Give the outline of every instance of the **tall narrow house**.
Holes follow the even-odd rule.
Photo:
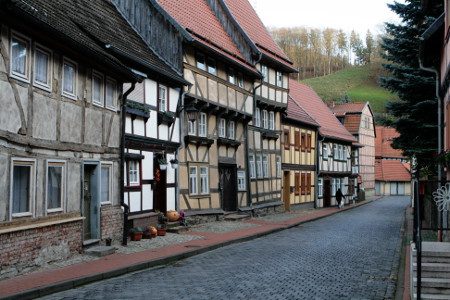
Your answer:
[[[352,145],[357,143],[357,141],[338,120],[327,106],[311,87],[291,79],[290,82],[290,94],[320,125],[318,138],[317,153],[318,174],[317,183],[317,198],[316,207],[328,207],[336,205],[335,195],[337,190],[341,189],[342,193],[347,196],[346,202],[353,196],[355,191],[356,179],[352,177],[352,163],[351,161]]]
[[[289,74],[296,72],[292,63],[272,38],[253,8],[247,0],[220,0],[225,3],[236,20],[242,27],[250,39],[257,47],[261,55],[256,67],[261,72],[262,78],[256,80],[253,91],[255,102],[253,118],[248,128],[248,153],[250,184],[248,190],[251,196],[250,202],[253,210],[282,209],[282,184],[281,163],[283,147],[281,135],[282,131],[281,118],[288,105],[289,83]]]
[[[232,17],[224,2],[217,0],[191,0],[182,2],[174,0],[162,0],[158,2],[164,9],[189,36],[183,45],[183,78],[191,83],[192,87],[184,90],[182,109],[198,109],[198,117],[194,120],[185,119],[183,125],[185,135],[182,148],[179,154],[180,166],[180,195],[178,208],[185,211],[186,215],[197,216],[219,215],[229,211],[236,211],[241,207],[249,206],[249,187],[247,181],[248,164],[246,147],[247,143],[247,125],[251,120],[255,110],[253,98],[254,81],[261,77],[255,66],[255,61],[259,56],[259,51]]]

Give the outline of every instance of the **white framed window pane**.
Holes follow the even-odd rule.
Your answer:
[[[238,190],[240,191],[244,191],[245,189],[245,172],[243,171],[238,171],[237,176],[238,174]]]
[[[139,162],[137,161],[130,161],[128,162],[129,168],[129,185],[139,185]]]
[[[197,68],[201,69],[202,70],[206,70],[205,58],[203,54],[197,53],[196,58],[196,62]]]
[[[191,135],[196,135],[196,121],[189,121],[188,119],[188,134]]]
[[[12,196],[12,214],[30,212],[31,186],[31,175],[32,167],[28,165],[14,165],[13,168]]]
[[[269,114],[269,129],[273,130],[275,129],[274,122],[275,117],[274,112],[271,111]]]
[[[47,209],[51,210],[54,209],[62,208],[63,176],[63,166],[53,165],[49,165],[47,171],[48,171],[47,180]]]
[[[199,136],[206,137],[207,135],[207,117],[206,113],[200,113],[199,128]]]
[[[318,196],[321,197],[323,196],[323,180],[324,179],[320,178],[318,180]]]
[[[63,94],[65,94],[71,96],[75,96],[76,86],[76,68],[75,64],[73,64],[67,61],[64,61],[63,66]]]
[[[113,108],[115,107],[116,87],[116,83],[115,82],[111,80],[107,80],[106,83],[106,90],[105,101],[106,107]]]
[[[198,187],[197,180],[197,167],[190,167],[189,170],[189,180],[190,194],[194,195],[198,194],[197,187]]]
[[[162,86],[159,86],[159,90],[158,94],[159,104],[158,102],[159,107],[159,111],[163,112],[167,111],[167,91],[166,87]]]
[[[230,68],[229,70],[228,68],[228,80],[231,84],[235,84],[235,77],[234,70]]]
[[[263,168],[263,175],[266,179],[269,175],[268,160],[268,158],[265,154],[262,158]]]
[[[103,86],[103,77],[98,74],[93,74],[92,83],[92,92],[93,102],[99,104],[103,105],[103,90],[102,92]]]
[[[226,120],[224,119],[220,119],[219,122],[219,137],[225,137],[226,135]]]
[[[268,114],[267,110],[263,110],[262,115],[262,127],[266,129],[268,128]]]
[[[103,203],[107,203],[111,202],[111,182],[112,176],[111,178],[112,169],[112,165],[102,165],[101,170],[101,202]]]
[[[238,73],[238,85],[240,88],[244,88],[244,82],[243,75],[242,73]]]
[[[254,155],[250,155],[252,156],[249,156],[250,172],[250,176],[251,178],[255,178],[256,176],[255,163],[255,159]]]
[[[328,157],[328,151],[327,144],[324,143],[322,147],[322,152],[323,152],[322,154],[324,159],[327,159]]]
[[[262,177],[262,160],[261,155],[257,155],[256,158],[256,167],[257,177],[260,178]]]
[[[45,86],[49,86],[49,70],[50,54],[40,50],[41,49],[36,49],[35,52],[35,60],[34,77],[34,81],[40,84]]]
[[[21,75],[21,77],[28,77],[27,67],[27,63],[29,47],[27,42],[16,38],[12,38],[11,45],[11,62],[12,60],[11,68],[12,72],[16,74]]]
[[[262,66],[261,72],[263,77],[263,81],[268,81],[268,70],[267,66],[263,65]]]
[[[282,72],[277,71],[276,76],[277,76],[276,81],[277,79],[276,85],[282,87],[283,85],[282,76]]]
[[[234,121],[230,121],[228,125],[228,138],[231,139],[235,139],[235,123]]]
[[[200,188],[201,194],[208,194],[209,192],[209,182],[208,171],[208,167],[200,167]]]
[[[281,171],[282,173],[281,164],[281,158],[280,156],[276,156],[276,160],[277,176],[278,178],[281,177]]]
[[[215,75],[217,74],[216,69],[216,63],[214,59],[210,58],[208,58],[207,61],[208,73]]]
[[[260,127],[260,110],[261,109],[257,108],[255,110],[255,125],[256,127]]]

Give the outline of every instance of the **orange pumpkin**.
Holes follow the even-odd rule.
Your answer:
[[[167,211],[166,216],[169,221],[174,222],[178,220],[179,218],[180,217],[178,212],[174,210],[169,210],[171,211]]]
[[[148,229],[152,234],[157,234],[157,231],[156,227],[152,226],[149,226]]]

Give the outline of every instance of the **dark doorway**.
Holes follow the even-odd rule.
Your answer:
[[[84,219],[83,223],[83,241],[96,240],[100,238],[100,168],[98,162],[85,162],[83,165],[83,215]]]
[[[324,182],[323,199],[323,206],[326,207],[330,207],[331,205],[331,194],[330,183],[330,179],[328,178],[324,178]]]
[[[154,162],[154,189],[153,200],[154,204],[153,207],[155,211],[158,210],[161,212],[167,212],[167,171],[160,169],[159,161],[160,157],[155,157]]]
[[[224,211],[237,211],[237,170],[236,165],[219,164],[219,189],[220,187],[222,206]]]

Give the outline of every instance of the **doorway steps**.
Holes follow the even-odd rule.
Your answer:
[[[450,300],[450,243],[444,242],[422,242],[422,255],[421,278],[421,299],[446,299]],[[414,243],[411,247],[412,268],[411,277],[411,286],[412,288],[411,295],[414,295],[414,299],[417,299],[416,288],[417,290],[417,263],[415,246]]]

